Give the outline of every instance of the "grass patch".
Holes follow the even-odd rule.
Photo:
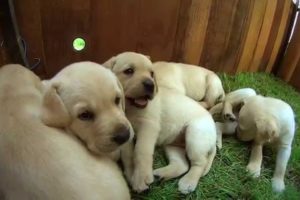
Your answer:
[[[201,179],[195,192],[187,195],[182,195],[178,192],[177,187],[179,178],[163,182],[155,181],[151,186],[149,192],[142,194],[132,193],[132,199],[154,200],[181,199],[191,200],[198,199],[258,199],[256,200],[279,199],[296,200],[300,199],[300,132],[297,128],[293,144],[292,153],[287,169],[285,178],[286,190],[281,194],[276,194],[272,192],[271,184],[271,180],[275,164],[275,157],[274,153],[271,149],[265,148],[261,175],[258,179],[254,180],[246,173],[245,169],[249,158],[250,150],[249,143],[242,143],[231,137],[225,137],[223,140],[223,147],[221,151],[218,151],[211,170],[206,176]],[[295,113],[297,125],[300,121],[300,94],[287,84],[271,75],[263,73],[242,73],[235,76],[231,76],[224,74],[220,74],[226,93],[239,88],[250,87],[256,90],[259,94],[273,97],[281,99],[285,101],[291,105]],[[155,155],[154,169],[166,165],[167,161],[162,150],[157,148]]]

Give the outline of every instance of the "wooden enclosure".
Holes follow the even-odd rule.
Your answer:
[[[33,63],[35,58],[40,58],[41,62],[36,72],[42,76],[48,77],[53,75],[64,66],[72,62],[83,60],[91,60],[101,63],[114,55],[124,51],[135,51],[150,55],[153,61],[162,60],[190,63],[203,66],[215,71],[234,73],[244,71],[271,71],[284,45],[291,22],[294,6],[291,0],[159,0],[63,0],[14,0],[16,14],[19,27],[22,36],[26,42],[29,63]],[[81,37],[85,39],[87,44],[85,49],[80,52],[75,51],[71,45],[75,37]]]

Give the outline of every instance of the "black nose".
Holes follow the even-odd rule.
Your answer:
[[[120,145],[124,143],[129,140],[130,136],[130,130],[126,127],[122,127],[120,128],[115,131],[115,136],[113,137],[113,141]]]
[[[147,79],[142,82],[144,86],[145,90],[152,93],[154,90],[154,84],[152,80],[151,79]]]

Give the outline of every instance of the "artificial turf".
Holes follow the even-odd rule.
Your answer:
[[[288,164],[285,179],[286,188],[284,192],[280,194],[272,193],[271,180],[274,171],[275,161],[275,151],[266,146],[264,149],[264,154],[261,175],[259,178],[253,179],[245,170],[249,158],[250,150],[250,144],[238,141],[233,137],[223,137],[223,148],[217,152],[214,162],[210,171],[205,177],[201,178],[197,188],[194,192],[187,195],[180,194],[177,188],[179,178],[167,181],[160,181],[156,180],[150,187],[148,192],[141,194],[132,193],[132,199],[162,200],[167,199],[173,200],[178,199],[259,199],[263,200],[274,199],[300,200],[300,132],[297,128],[292,148],[292,154]],[[278,98],[283,100],[290,104],[294,110],[296,123],[298,125],[300,121],[300,94],[294,89],[280,80],[271,75],[263,73],[242,73],[234,76],[230,76],[225,74],[219,74],[222,80],[226,93],[239,88],[250,87],[256,90],[259,94]],[[157,148],[155,155],[154,169],[160,167],[167,165],[167,161],[162,150]]]

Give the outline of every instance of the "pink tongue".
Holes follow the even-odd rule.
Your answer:
[[[136,99],[134,100],[135,104],[137,104],[141,106],[145,106],[147,104],[147,100],[143,99]]]

